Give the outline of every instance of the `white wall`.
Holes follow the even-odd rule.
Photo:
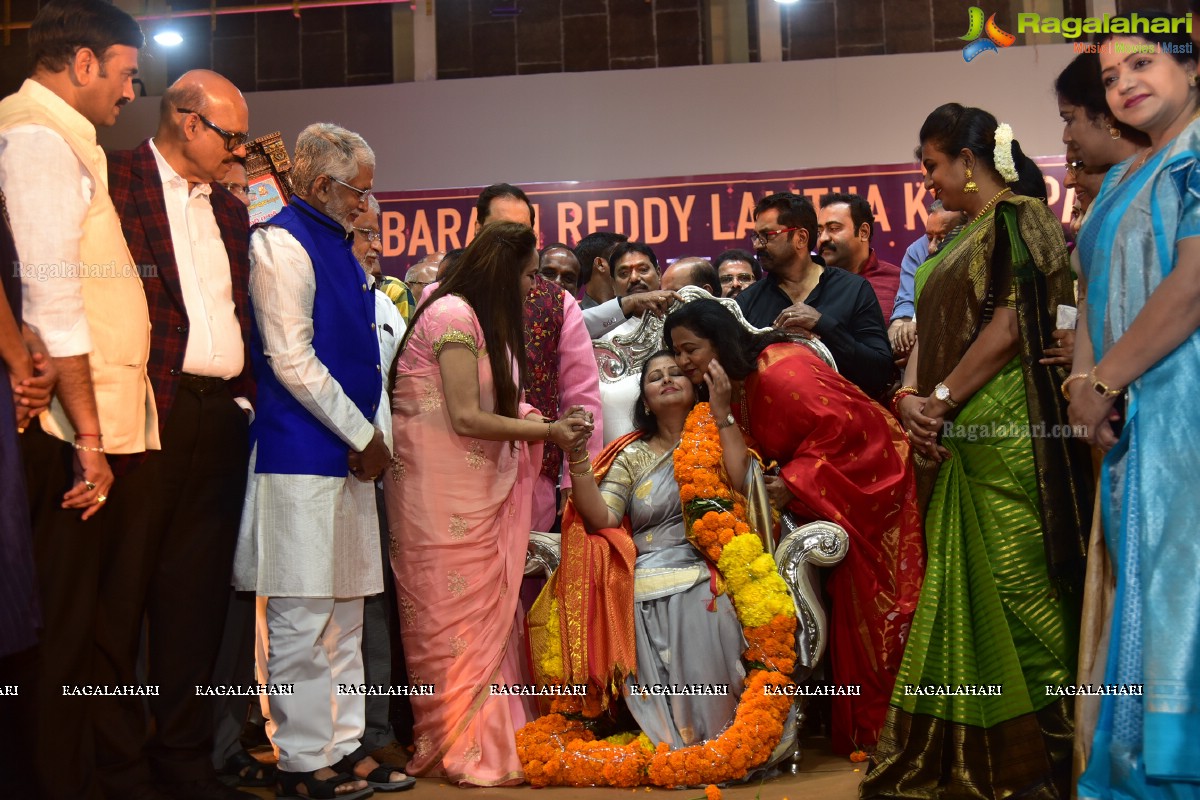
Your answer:
[[[249,94],[252,130],[257,135],[280,129],[291,151],[297,134],[308,122],[331,121],[360,132],[374,146],[378,161],[375,184],[380,191],[477,186],[499,181],[518,183],[658,177],[911,161],[919,127],[930,110],[948,100],[983,107],[1010,124],[1029,156],[1062,154],[1061,128],[1052,88],[1056,75],[1074,56],[1071,45],[1041,45],[985,53],[967,64],[959,51],[762,64],[739,64],[648,70],[539,75]],[[158,98],[143,98],[125,109],[116,127],[102,132],[101,143],[110,148],[132,147],[155,130]]]

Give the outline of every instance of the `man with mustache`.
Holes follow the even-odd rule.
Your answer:
[[[754,209],[755,232],[750,236],[766,275],[735,298],[749,322],[759,327],[774,326],[805,337],[818,336],[832,353],[839,371],[873,398],[879,398],[892,382],[895,369],[878,299],[866,279],[845,270],[825,266],[813,259],[810,250],[817,237],[817,216],[810,200],[792,193],[776,193],[763,198]]]
[[[294,693],[268,695],[268,733],[279,755],[277,796],[365,798],[371,790],[394,791],[414,785],[400,770],[378,764],[360,744],[366,715],[364,695],[338,695],[337,685],[365,683],[361,644],[365,597],[382,592],[384,582],[374,484],[392,458],[383,433],[375,424],[384,376],[377,333],[376,304],[368,278],[352,252],[354,219],[368,210],[375,169],[375,153],[360,135],[330,123],[315,123],[300,133],[295,149],[291,177],[295,193],[290,204],[250,236],[250,294],[254,315],[250,346],[257,386],[252,466],[234,564],[234,588],[257,593],[258,616],[256,652],[260,683],[291,685]]]
[[[524,318],[528,385],[524,386],[527,401],[548,418],[556,418],[561,410],[578,404],[598,418],[601,409],[599,375],[584,317],[575,298],[560,287],[538,275],[526,300]],[[502,221],[526,225],[536,230],[535,208],[523,190],[511,184],[501,183],[484,188],[476,202],[476,233],[489,222]],[[550,446],[543,453],[542,472],[535,486],[533,502],[533,530],[550,530],[560,506],[556,494],[563,473],[563,452]],[[602,424],[597,424],[590,443],[597,452],[603,440]]]
[[[114,153],[109,162],[109,187],[132,255],[142,265],[152,327],[149,373],[156,397],[162,450],[150,454],[114,457],[114,471],[122,477],[113,491],[109,510],[120,522],[121,532],[104,551],[96,629],[98,682],[115,685],[135,683],[143,617],[147,620],[147,681],[161,689],[148,703],[154,724],[150,738],[141,697],[97,698],[97,758],[105,791],[112,798],[141,797],[155,784],[175,798],[248,798],[217,781],[211,760],[214,719],[211,701],[197,695],[195,687],[212,683],[212,666],[221,641],[229,595],[228,583],[245,489],[250,401],[255,392],[247,347],[250,332],[248,224],[246,205],[220,185],[246,152],[249,108],[237,88],[218,73],[200,70],[185,73],[164,92],[156,134],[134,150]]]
[[[38,11],[27,36],[33,70],[18,91],[0,102],[0,175],[20,263],[3,268],[20,270],[24,322],[39,331],[59,380],[51,405],[21,436],[34,538],[34,554],[43,626],[38,646],[0,665],[0,673],[23,688],[14,713],[4,712],[5,726],[17,735],[15,745],[2,747],[6,796],[91,800],[99,796],[92,739],[93,697],[64,696],[63,686],[94,686],[93,657],[97,589],[104,550],[118,531],[104,512],[114,481],[108,455],[137,453],[160,446],[154,398],[146,368],[150,350],[150,328],[145,293],[107,189],[107,160],[96,142],[96,127],[114,125],[122,107],[135,98],[133,83],[144,36],[135,19],[103,0],[49,0]]]
[[[721,253],[713,261],[713,266],[717,269],[723,297],[734,298],[762,277],[762,269],[756,257],[750,252],[739,249],[730,249]]]
[[[380,551],[384,572],[384,592],[368,598],[364,602],[363,645],[365,680],[368,685],[407,684],[407,677],[392,680],[397,673],[405,675],[403,659],[393,664],[393,650],[400,651],[399,621],[393,583],[389,573],[389,530],[381,488],[377,484],[376,497],[379,520]],[[377,199],[371,195],[367,211],[357,216],[353,223],[353,253],[373,283],[376,312],[376,331],[380,353],[380,362],[385,374],[389,374],[407,327],[405,321],[393,298],[386,292],[380,260],[383,250],[380,222],[382,210]],[[391,721],[391,697],[380,695],[366,697],[365,731],[361,739],[362,746],[378,761],[400,763],[407,759],[407,754],[399,743]],[[393,448],[393,435],[390,392],[385,380],[374,422],[383,433],[388,447]],[[411,744],[412,710],[407,697],[398,697],[397,717],[402,719],[402,734]],[[396,281],[402,290],[406,284]],[[394,642],[390,630],[396,630]]]
[[[615,291],[618,298],[657,291],[661,284],[657,258],[652,248],[642,242],[623,242],[615,247],[610,258]]]
[[[858,194],[828,193],[819,198],[817,248],[827,266],[837,267],[862,276],[871,284],[883,313],[890,317],[900,280],[900,266],[879,260],[870,243],[874,228],[874,216],[868,202]]]

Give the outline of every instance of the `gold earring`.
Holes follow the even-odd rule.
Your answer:
[[[1120,139],[1122,134],[1120,130],[1114,126],[1110,126],[1109,131],[1110,137],[1114,140]]]
[[[979,193],[979,187],[973,179],[973,176],[971,168],[967,167],[965,171],[966,182],[963,188],[964,193]]]

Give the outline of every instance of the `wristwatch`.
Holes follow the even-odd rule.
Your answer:
[[[1121,394],[1124,390],[1120,388],[1111,388],[1097,377],[1095,373],[1095,367],[1087,376],[1091,381],[1091,387],[1097,394],[1106,399],[1111,399]]]
[[[736,418],[730,413],[722,420],[717,420],[716,424],[719,429],[723,429],[736,424]]]
[[[933,391],[933,396],[951,409],[957,408],[960,404],[952,398],[949,388],[943,383],[937,383]]]

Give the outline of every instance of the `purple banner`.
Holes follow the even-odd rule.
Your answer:
[[[555,242],[575,243],[590,232],[610,229],[651,245],[663,263],[687,256],[714,257],[729,248],[751,249],[748,236],[753,227],[752,210],[757,200],[772,192],[787,191],[805,194],[815,202],[826,192],[858,193],[870,201],[877,220],[872,244],[882,259],[898,264],[909,244],[924,232],[924,222],[932,197],[924,188],[920,168],[914,163],[600,182],[571,182],[522,185],[535,206],[540,244]],[[473,203],[482,187],[458,189],[379,193],[384,250],[383,271],[402,277],[407,268],[430,252],[466,246],[473,236],[476,217]],[[1065,166],[1061,156],[1035,158],[1046,176],[1049,205],[1065,224],[1069,219],[1073,193],[1062,189]]]

